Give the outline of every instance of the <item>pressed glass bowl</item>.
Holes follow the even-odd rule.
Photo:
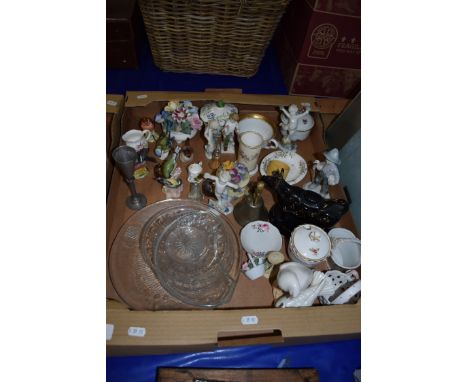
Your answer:
[[[177,205],[159,211],[146,222],[140,234],[140,249],[143,257],[157,277],[163,288],[171,295],[184,303],[199,307],[214,307],[227,303],[232,297],[240,272],[240,260],[239,243],[236,235],[227,219],[216,211],[201,203],[189,200],[180,200]]]

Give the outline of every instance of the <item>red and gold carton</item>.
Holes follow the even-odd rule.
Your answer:
[[[282,20],[275,37],[275,44],[278,54],[281,68],[289,93],[293,95],[307,95],[352,98],[360,88],[361,35],[360,30],[360,0],[297,0],[292,2]]]

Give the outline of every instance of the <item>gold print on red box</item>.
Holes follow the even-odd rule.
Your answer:
[[[326,24],[321,24],[316,27],[311,34],[311,41],[308,52],[308,57],[314,58],[327,59],[334,44],[337,40],[338,36],[338,30],[333,24],[325,23]]]

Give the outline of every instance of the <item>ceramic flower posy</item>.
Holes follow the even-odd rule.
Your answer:
[[[191,135],[192,130],[201,130],[203,123],[200,118],[198,112],[198,107],[194,106],[191,101],[182,101],[172,100],[165,106],[163,111],[155,116],[155,121],[163,126],[164,131],[168,133],[172,131]]]

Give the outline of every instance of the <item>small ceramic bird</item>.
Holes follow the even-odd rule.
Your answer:
[[[176,165],[177,158],[180,150],[180,146],[177,146],[174,151],[165,161],[162,166],[162,176],[167,179],[171,177],[171,174],[174,169]]]

